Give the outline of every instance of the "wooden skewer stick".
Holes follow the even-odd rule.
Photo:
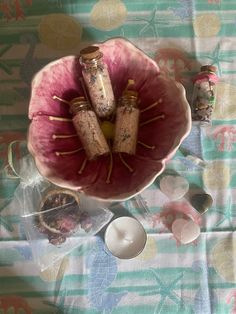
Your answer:
[[[70,122],[73,120],[69,118],[58,117],[54,116],[49,116],[48,118],[50,119],[48,120],[55,121]]]
[[[76,137],[79,135],[75,134],[68,135],[58,134],[53,134],[52,137],[54,140],[57,139],[64,139]]]
[[[110,159],[108,172],[106,180],[106,183],[109,184],[110,182],[110,178],[112,173],[113,167],[113,156],[111,152],[110,153]]]
[[[140,124],[140,128],[141,127],[148,124],[152,122],[160,119],[164,119],[165,117],[165,115],[163,114],[158,116],[157,116],[144,122]]]
[[[78,174],[82,174],[86,166],[88,160],[86,157],[83,161],[83,162],[79,171],[78,170]]]
[[[58,100],[68,105],[70,105],[70,102],[59,97],[55,95],[52,97],[54,100]]]
[[[148,149],[154,150],[156,147],[157,146],[151,146],[144,143],[140,141],[137,141],[137,143]]]
[[[142,113],[151,109],[161,103],[163,103],[161,102],[163,101],[161,97],[160,99],[149,106],[141,110],[140,109],[140,113]]]
[[[54,153],[58,156],[70,155],[78,152],[83,150],[82,146],[81,148],[71,151],[65,152],[56,152]]]
[[[123,158],[121,154],[122,153],[119,153],[119,157],[124,166],[131,172],[133,172],[134,171]]]

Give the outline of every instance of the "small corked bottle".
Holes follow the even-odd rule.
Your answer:
[[[120,100],[120,103],[117,109],[116,115],[115,134],[114,138],[113,151],[117,153],[126,153],[132,155],[136,153],[137,140],[139,120],[140,110],[137,108],[138,94],[136,91],[129,89],[131,85],[135,85],[133,80],[129,80],[126,88]]]
[[[194,85],[192,101],[192,119],[193,121],[202,125],[207,125],[211,124],[211,118],[214,107],[216,100],[216,85],[219,79],[216,74],[217,68],[211,65],[206,65],[201,67],[201,72],[197,74],[195,78],[193,79]]]
[[[73,123],[76,130],[79,138],[83,146],[87,156],[88,160],[92,160],[99,156],[110,153],[109,147],[103,133],[101,129],[96,115],[84,97],[77,97],[72,100],[70,104],[70,111],[74,117],[73,118]]]
[[[97,115],[101,118],[106,118],[110,116],[114,112],[115,108],[115,100],[111,82],[107,66],[103,60],[103,55],[99,48],[95,46],[90,46],[80,51],[80,62],[82,66],[82,74],[87,88],[90,96],[93,107]]]

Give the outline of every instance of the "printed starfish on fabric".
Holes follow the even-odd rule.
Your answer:
[[[229,59],[223,56],[223,52],[221,52],[220,41],[216,46],[212,53],[213,54],[204,54],[200,57],[205,58],[207,58],[211,60],[212,60],[212,65],[217,65],[218,69],[219,76],[223,75],[222,74],[221,66],[221,62],[231,63],[234,61]]]
[[[184,307],[184,303],[180,296],[178,296],[175,292],[176,286],[179,281],[183,278],[183,274],[182,272],[179,276],[169,283],[164,283],[159,277],[156,270],[154,269],[150,269],[157,283],[158,288],[147,291],[139,294],[142,296],[149,296],[159,294],[161,295],[161,299],[159,303],[157,304],[155,308],[154,313],[155,314],[161,313],[161,311],[164,305],[166,298],[167,298],[171,299],[174,303],[178,305],[182,308]]]
[[[232,218],[236,217],[236,212],[235,214],[233,209],[236,207],[236,205],[235,205],[232,204],[232,197],[230,196],[226,204],[227,204],[227,206],[226,208],[222,206],[223,207],[216,207],[214,208],[214,212],[216,212],[223,216],[215,225],[215,227],[219,227],[221,225],[226,221],[228,221],[230,227],[231,226],[232,228],[233,224],[233,220]]]
[[[159,36],[158,32],[156,28],[157,24],[166,25],[170,24],[169,23],[163,20],[164,21],[157,21],[156,18],[157,8],[155,7],[150,13],[150,15],[146,18],[135,18],[136,21],[141,21],[145,22],[145,24],[141,29],[139,32],[139,35],[141,35],[146,32],[150,29],[152,30],[154,36],[157,37]]]

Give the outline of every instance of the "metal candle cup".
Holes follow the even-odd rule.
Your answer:
[[[147,235],[141,223],[137,220],[133,218],[129,217],[119,217],[111,222],[108,226],[105,233],[105,242],[108,249],[113,255],[121,259],[130,259],[135,257],[140,254],[143,250],[145,246],[147,239]]]

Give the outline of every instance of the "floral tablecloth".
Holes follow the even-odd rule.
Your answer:
[[[59,313],[112,314],[197,313],[201,314],[216,313],[236,313],[236,239],[235,235],[236,217],[236,124],[236,0],[123,0],[0,0],[0,192],[0,313],[24,313]],[[136,199],[128,201],[115,208],[117,212],[122,211],[122,206],[143,223],[148,235],[147,246],[140,256],[131,260],[119,260],[108,253],[99,237],[92,238],[45,272],[40,272],[32,259],[32,254],[17,212],[11,202],[18,180],[6,176],[7,149],[10,142],[25,139],[29,122],[27,118],[31,79],[39,69],[50,61],[66,55],[77,54],[80,49],[92,43],[117,36],[127,38],[157,61],[164,74],[174,78],[186,87],[187,95],[191,99],[192,86],[191,79],[199,70],[201,64],[213,64],[217,66],[220,79],[217,90],[218,94],[211,127],[201,128],[193,125],[191,134],[183,144],[185,148],[205,161],[205,168],[197,167],[186,160],[180,150],[167,166],[176,170],[191,183],[203,188],[212,195],[214,202],[212,207],[198,222],[201,226],[201,236],[194,243],[182,246],[178,244],[166,227],[176,216],[169,208],[176,206],[186,213],[192,209],[184,203],[173,204],[159,191],[157,182],[141,194],[152,214],[145,216]]]

